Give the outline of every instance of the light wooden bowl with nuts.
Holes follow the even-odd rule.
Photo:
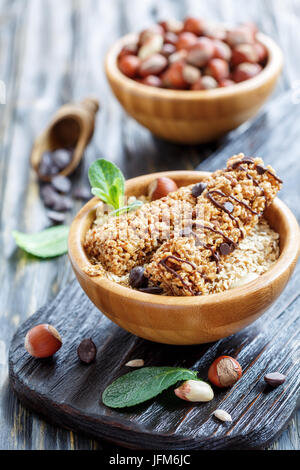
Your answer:
[[[95,209],[100,200],[93,198],[82,208],[72,223],[69,238],[69,254],[72,266],[80,284],[90,299],[104,314],[121,327],[130,332],[145,339],[161,343],[183,345],[211,342],[235,333],[248,325],[264,313],[283,291],[295,267],[300,251],[300,234],[298,224],[294,216],[285,204],[277,198],[266,212],[265,216],[269,223],[280,235],[280,257],[267,272],[248,284],[221,293],[198,297],[171,297],[148,294],[125,287],[105,278],[88,276],[84,271],[89,262],[83,247],[85,235],[95,217]],[[176,171],[146,175],[126,181],[126,194],[138,197],[146,193],[150,183],[159,177],[170,177],[177,183],[178,187],[196,183],[207,177],[208,173],[192,171]]]
[[[189,91],[174,90],[151,87],[137,82],[123,75],[117,66],[117,56],[124,45],[134,42],[138,37],[134,34],[129,34],[119,40],[112,46],[107,55],[105,64],[106,74],[114,94],[128,114],[158,137],[174,142],[191,144],[208,142],[218,138],[255,116],[272,92],[282,69],[283,57],[280,49],[271,38],[259,33],[256,38],[268,49],[268,62],[264,69],[257,76],[246,81],[226,88],[218,88],[213,90]]]

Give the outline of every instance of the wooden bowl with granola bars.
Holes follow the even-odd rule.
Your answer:
[[[169,205],[172,218],[183,209],[192,209],[192,228],[197,234],[192,236],[185,225],[182,232],[182,218],[179,223],[181,232],[174,236],[164,232],[164,225],[155,233],[153,253],[146,255],[146,243],[142,252],[130,252],[130,247],[136,242],[133,234],[129,233],[129,238],[123,237],[113,230],[105,241],[106,245],[96,244],[100,248],[104,263],[118,274],[104,272],[102,265],[96,264],[90,238],[111,230],[110,221],[97,227],[95,223],[97,209],[102,203],[96,198],[91,199],[80,211],[72,223],[69,238],[69,254],[72,266],[81,286],[91,300],[104,314],[121,327],[135,335],[159,343],[183,345],[206,343],[234,334],[254,321],[277,299],[287,283],[295,267],[300,251],[300,236],[298,223],[288,207],[275,196],[282,185],[269,167],[264,168],[258,160],[237,156],[229,160],[229,168],[212,174],[194,171],[180,171],[149,174],[126,181],[126,195],[137,198],[147,195],[149,184],[160,177],[170,178],[176,182],[179,190],[157,201],[146,203],[136,212],[129,215],[130,222],[137,220],[135,227],[141,228],[140,218],[146,217],[153,222],[158,207]],[[147,288],[134,289],[128,285],[128,271],[138,264],[143,264],[149,283]],[[200,227],[199,219],[216,221],[222,216],[223,225],[218,220],[218,226],[208,224],[209,231]],[[233,192],[229,200],[224,201],[220,185],[231,187]],[[251,206],[246,203],[251,191],[257,196]],[[269,201],[262,217],[258,210],[264,208],[264,200]],[[204,182],[204,194],[199,193],[199,182]],[[150,288],[163,291],[158,295],[152,294]],[[242,187],[243,202],[237,200]],[[214,242],[219,243],[218,250],[212,248]],[[124,219],[117,221],[119,231]],[[194,265],[198,255],[202,261]],[[200,211],[195,216],[195,204]],[[138,232],[138,243],[142,232]],[[161,235],[165,239],[157,241]],[[264,191],[263,196],[257,189]]]

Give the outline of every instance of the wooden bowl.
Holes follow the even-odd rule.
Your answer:
[[[252,79],[230,87],[201,91],[185,91],[162,89],[152,87],[141,84],[127,77],[121,73],[117,65],[117,56],[123,46],[137,39],[137,34],[129,34],[117,41],[111,48],[106,57],[105,67],[108,80],[115,95],[128,114],[158,137],[175,142],[192,144],[208,142],[220,137],[230,130],[234,129],[255,115],[262,106],[273,90],[282,68],[283,60],[282,52],[272,39],[260,33],[257,38],[267,48],[269,57],[267,65],[260,74]]]
[[[79,282],[91,301],[110,319],[124,329],[142,338],[161,343],[183,345],[211,342],[230,335],[240,330],[258,318],[278,297],[287,283],[295,267],[300,251],[300,235],[298,223],[288,207],[277,198],[266,212],[266,217],[270,224],[280,235],[280,257],[268,271],[249,284],[220,293],[201,297],[172,297],[147,294],[122,286],[110,280],[98,277],[89,277],[82,269],[90,263],[82,246],[85,235],[95,217],[95,209],[100,200],[93,198],[82,208],[72,223],[69,238],[69,254],[72,266]],[[159,176],[167,176],[174,179],[179,186],[197,183],[209,173],[192,171],[177,171],[153,174],[139,177],[126,181],[126,194],[138,196],[146,194],[149,183]]]

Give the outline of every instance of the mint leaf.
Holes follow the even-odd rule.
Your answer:
[[[116,209],[118,209],[124,205],[125,183],[124,177],[120,169],[115,165],[113,163],[103,159],[98,159],[90,165],[88,173],[89,179],[92,189],[92,194],[100,198],[102,201]]]
[[[27,234],[13,230],[13,235],[17,245],[26,252],[37,257],[44,258],[52,258],[63,254],[68,251],[68,239],[69,227],[67,226],[62,225],[55,227],[51,227],[35,234]]]
[[[118,216],[131,211],[137,209],[143,205],[143,202],[138,200],[126,206],[120,208],[112,212],[111,215],[116,216]]]
[[[105,405],[112,408],[120,408],[133,406],[146,401],[158,395],[164,390],[175,384],[177,381],[193,380],[197,379],[197,372],[186,369],[173,367],[145,367],[124,375],[115,380],[112,384],[107,387],[103,393],[102,400]]]

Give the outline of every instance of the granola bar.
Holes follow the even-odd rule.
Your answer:
[[[280,188],[282,183],[271,167],[264,167],[261,158],[248,158],[241,154],[228,159],[227,169],[217,171],[211,175],[203,192],[197,197],[192,219],[178,237],[173,235],[156,250],[145,270],[145,274],[154,285],[160,285],[169,295],[186,296],[206,294],[209,290],[209,284],[215,281],[222,267],[222,261],[234,251],[240,241],[252,231],[267,207],[271,204]]]
[[[108,271],[116,275],[122,276],[128,272],[134,267],[145,263],[156,249],[174,233],[179,233],[191,219],[196,203],[195,199],[191,194],[191,187],[182,187],[178,191],[171,193],[166,197],[146,204],[136,211],[119,217],[112,217],[104,225],[91,228],[87,233],[84,245],[87,254],[94,264],[100,263]]]

